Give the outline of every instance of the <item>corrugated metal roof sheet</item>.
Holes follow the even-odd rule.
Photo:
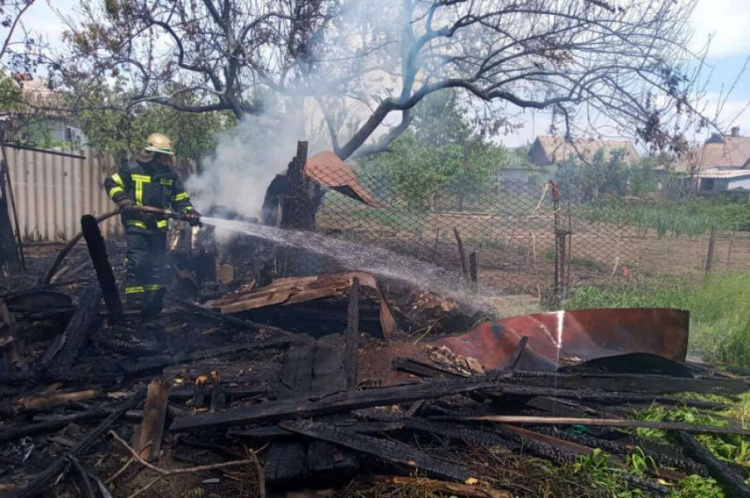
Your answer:
[[[750,169],[710,169],[699,173],[698,176],[701,178],[714,179],[720,179],[737,178],[741,177],[746,176],[750,177]]]

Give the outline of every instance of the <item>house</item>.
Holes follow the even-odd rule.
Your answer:
[[[13,79],[21,91],[23,101],[34,109],[42,109],[41,113],[14,119],[13,128],[18,140],[34,143],[41,140],[60,143],[64,142],[75,148],[81,148],[86,142],[86,138],[80,128],[67,116],[62,112],[55,110],[64,108],[63,98],[59,92],[51,89],[48,80],[40,77],[34,78],[27,74],[14,74]]]
[[[574,139],[571,144],[562,137],[544,136],[538,136],[529,150],[528,156],[531,163],[540,166],[545,166],[562,163],[571,158],[576,158],[590,163],[599,151],[603,152],[605,162],[610,159],[615,151],[623,151],[625,162],[633,162],[639,159],[638,153],[633,143],[627,140]]]
[[[750,137],[740,136],[740,127],[733,127],[728,135],[715,133],[701,146],[694,149],[685,154],[672,165],[668,166],[668,171],[678,174],[691,177],[695,188],[704,193],[719,192],[745,192],[750,191]]]
[[[727,169],[711,169],[698,173],[699,182],[699,190],[702,192],[750,192],[750,161],[747,168]]]
[[[693,175],[713,169],[739,169],[746,165],[750,158],[750,137],[740,136],[740,127],[733,127],[728,135],[715,133],[700,147],[690,150],[672,165],[667,168],[672,172]]]

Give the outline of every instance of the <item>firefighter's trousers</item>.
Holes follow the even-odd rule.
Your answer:
[[[126,275],[124,285],[124,292],[126,304],[130,309],[138,309],[145,315],[152,316],[157,315],[162,311],[164,292],[164,280],[166,268],[167,238],[166,233],[159,231],[145,233],[126,233],[127,250],[125,263]]]

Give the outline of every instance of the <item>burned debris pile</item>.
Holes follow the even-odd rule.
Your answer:
[[[0,308],[2,323],[0,490],[13,496],[177,496],[197,488],[240,496],[267,496],[280,490],[333,487],[343,489],[352,482],[423,488],[439,494],[482,497],[533,496],[521,477],[503,471],[503,458],[541,459],[562,465],[597,450],[608,453],[617,466],[638,446],[654,464],[642,477],[628,476],[630,484],[648,495],[666,496],[670,484],[692,474],[715,477],[734,497],[748,495],[739,469],[714,457],[693,436],[697,434],[748,435],[741,427],[633,420],[630,416],[637,407],[687,405],[699,410],[721,409],[721,403],[685,397],[683,393],[708,393],[734,397],[748,391],[744,379],[685,362],[688,314],[673,310],[598,310],[539,314],[484,322],[471,330],[455,303],[360,272],[280,279],[264,287],[242,288],[202,303],[174,298],[163,316],[147,321],[131,316],[115,319],[106,311],[97,279],[65,287],[66,292],[45,287],[8,295]],[[658,444],[638,438],[635,428],[662,429],[673,435],[674,444]],[[442,323],[438,332],[423,334],[429,323]]]

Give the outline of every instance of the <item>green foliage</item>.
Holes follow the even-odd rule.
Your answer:
[[[737,367],[750,368],[750,307],[747,300],[750,295],[750,273],[715,274],[700,286],[685,280],[637,280],[635,285],[605,289],[592,286],[578,289],[565,304],[568,309],[596,308],[669,307],[689,310],[691,314],[690,335],[690,350],[703,353],[710,360]]]
[[[569,470],[571,478],[586,484],[593,492],[590,496],[614,498],[636,498],[645,496],[641,490],[630,488],[625,479],[625,470],[612,464],[608,455],[597,448],[589,455],[580,457]]]
[[[697,440],[719,459],[732,462],[750,468],[750,440],[746,437],[738,435],[695,435]],[[729,422],[725,419],[720,419],[701,412],[697,408],[686,407],[671,408],[667,410],[661,406],[655,406],[637,414],[637,418],[641,420],[660,422],[666,420],[682,423],[698,425],[727,426]],[[664,441],[669,441],[669,435],[663,431],[651,429],[637,429],[638,436]]]
[[[621,198],[625,196],[636,196],[648,193],[656,189],[657,185],[655,168],[657,164],[652,158],[647,157],[633,164],[625,160],[625,150],[613,150],[606,159],[603,151],[599,150],[589,162],[581,161],[573,157],[562,163],[557,174],[561,184],[567,186],[567,195],[571,195],[585,203],[597,202],[609,198]]]
[[[714,225],[721,230],[750,230],[750,202],[733,202],[727,199],[715,199],[695,198],[678,202],[650,203],[639,203],[633,204],[611,200],[605,203],[593,203],[579,208],[576,213],[581,219],[633,226],[645,229],[655,229],[660,237],[668,235],[677,238],[683,235],[694,236],[708,233]]]
[[[120,90],[117,84],[113,89],[98,87],[90,91],[85,102],[71,102],[72,106],[82,109],[76,116],[91,148],[108,152],[119,158],[124,158],[136,152],[142,147],[147,136],[155,132],[164,133],[172,139],[177,155],[190,158],[199,158],[212,150],[216,134],[234,125],[234,118],[227,113],[212,112],[198,113],[185,113],[166,106],[152,103],[143,104],[128,109],[123,105],[127,98]]]
[[[706,478],[696,475],[691,475],[684,479],[678,484],[677,489],[672,491],[666,498],[726,498],[718,483],[712,478]]]
[[[19,110],[23,107],[21,91],[12,79],[12,78],[0,70],[0,114]]]
[[[458,200],[458,210],[463,209],[464,199],[490,192],[499,169],[505,161],[506,155],[505,149],[488,141],[480,134],[474,132],[464,111],[460,108],[454,92],[438,92],[425,99],[415,110],[412,127],[393,142],[387,151],[360,161],[362,167],[372,174],[393,183],[399,195],[409,209],[427,210],[438,198],[447,196]]]

